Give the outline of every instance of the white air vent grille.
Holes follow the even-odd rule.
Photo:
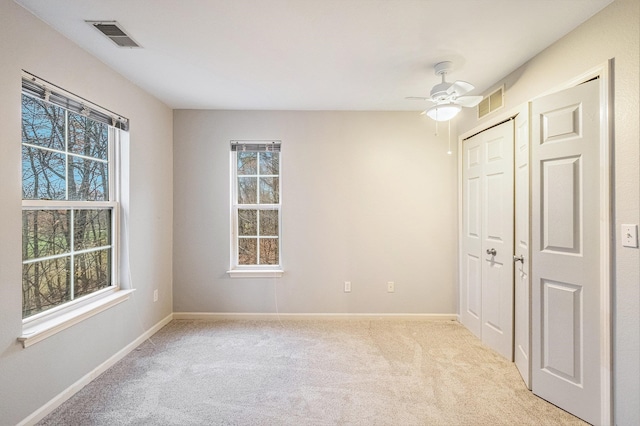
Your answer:
[[[482,100],[478,106],[478,119],[482,118],[498,109],[502,108],[504,105],[504,86],[501,86]]]
[[[86,21],[120,47],[136,48],[141,46],[133,40],[122,28],[116,21]]]

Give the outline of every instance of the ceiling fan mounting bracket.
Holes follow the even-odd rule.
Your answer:
[[[444,61],[436,64],[435,64],[434,68],[436,76],[437,75],[443,75],[443,76],[451,71],[453,67],[453,63],[450,61]]]

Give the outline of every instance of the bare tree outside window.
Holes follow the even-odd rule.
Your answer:
[[[237,254],[236,262],[238,266],[268,265],[272,266],[280,264],[280,158],[279,144],[276,150],[269,150],[269,146],[251,144],[249,150],[245,146],[235,151],[235,170],[233,170],[233,178],[235,182],[234,209],[236,229],[234,231]]]
[[[23,237],[22,248],[23,270],[23,314],[25,318],[112,285],[112,235],[113,207],[82,205],[74,202],[96,202],[109,201],[109,133],[107,125],[41,100],[22,94],[22,135]],[[46,202],[59,202],[54,205],[48,206]]]

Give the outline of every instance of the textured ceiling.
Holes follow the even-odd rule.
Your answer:
[[[433,64],[445,60],[454,61],[454,69],[447,80],[467,80],[477,87],[471,94],[479,94],[607,5],[610,0],[181,0],[15,0],[35,15],[115,70],[171,107],[179,109],[388,110],[424,110],[425,102],[405,100],[406,96],[426,96],[439,79],[433,72]],[[119,48],[84,20],[117,20],[143,49]]]

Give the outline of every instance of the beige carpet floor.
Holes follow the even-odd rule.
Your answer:
[[[482,344],[465,328],[453,321],[346,320],[310,321],[195,321],[175,320],[91,383],[43,420],[41,425],[575,425],[585,423],[537,397],[526,389],[513,363],[508,362]]]

